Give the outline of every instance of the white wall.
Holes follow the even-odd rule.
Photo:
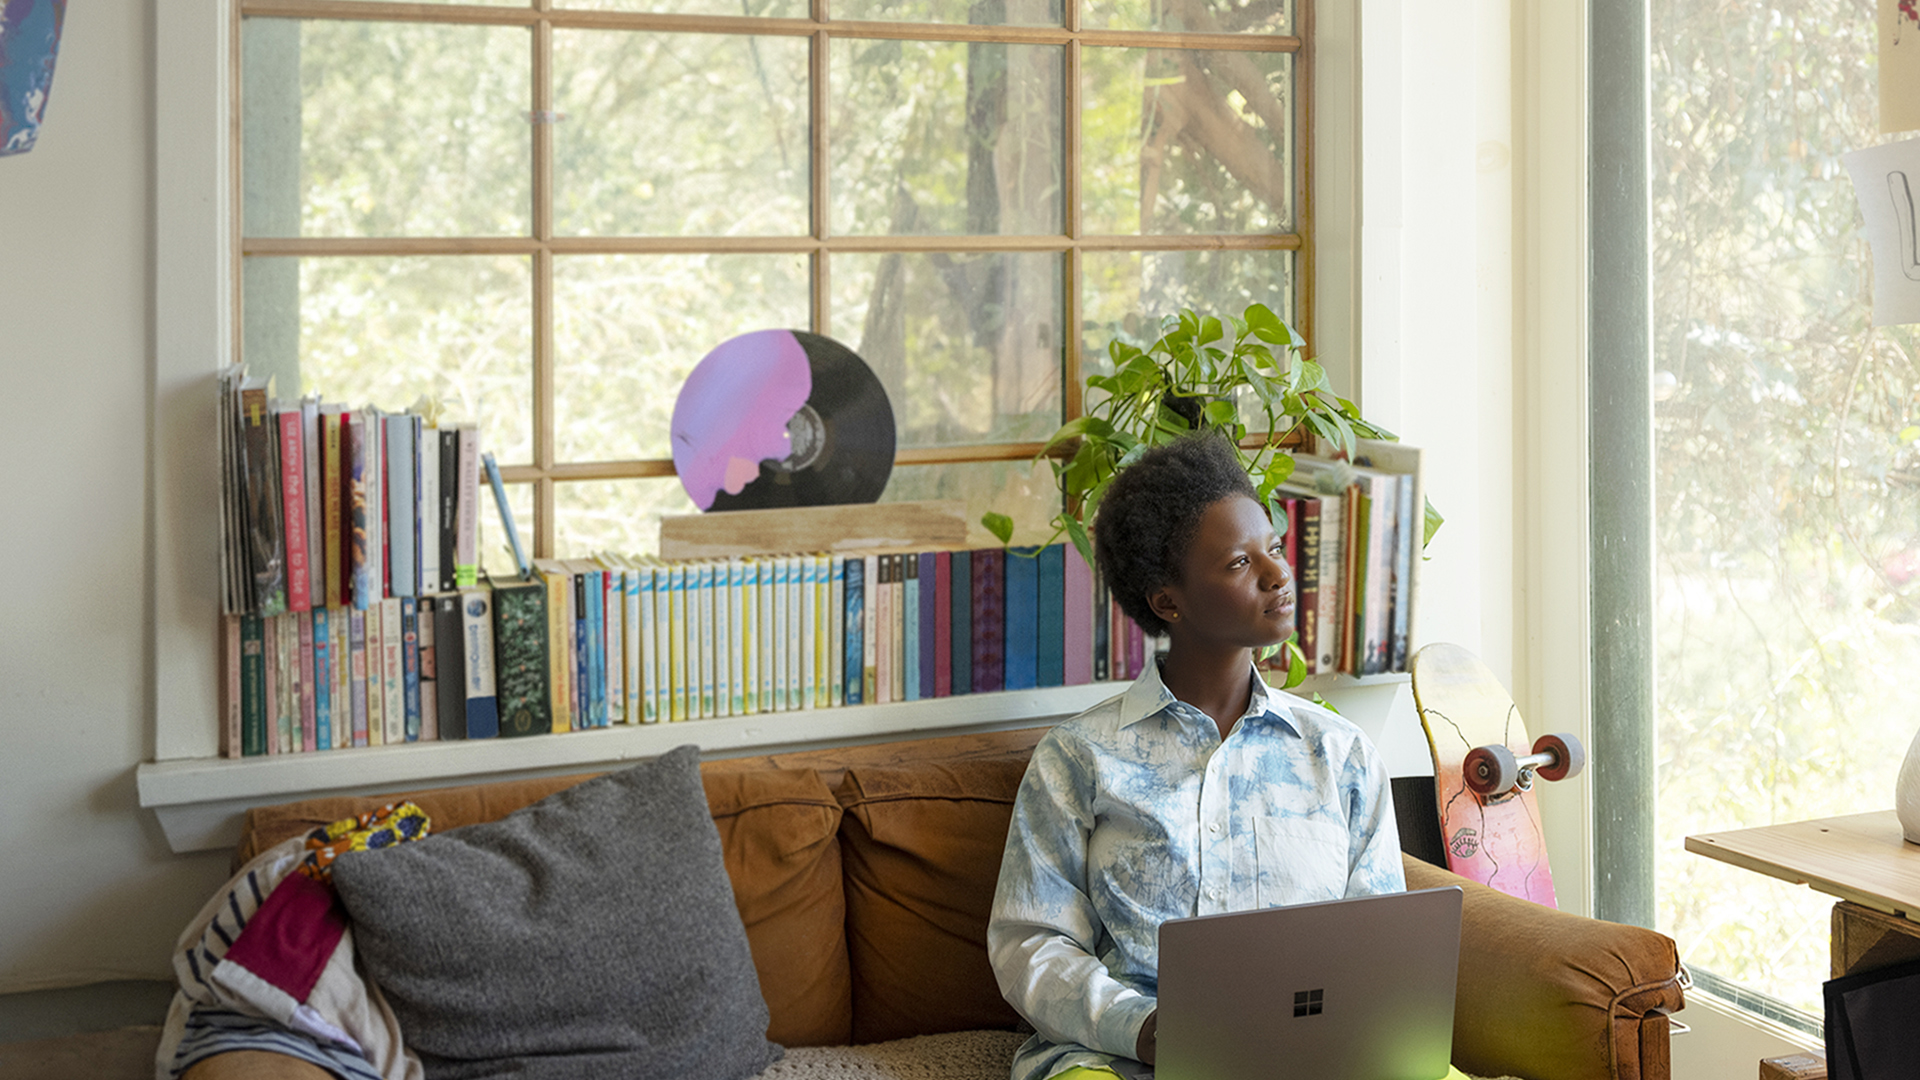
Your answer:
[[[0,459],[8,463],[0,473],[0,561],[9,579],[0,608],[0,911],[0,992],[128,977],[164,977],[170,941],[226,871],[223,856],[182,859],[170,854],[153,821],[135,806],[133,767],[152,753],[146,637],[148,394],[152,323],[150,45],[152,6],[137,0],[97,0],[70,6],[40,144],[30,153],[0,159]]]

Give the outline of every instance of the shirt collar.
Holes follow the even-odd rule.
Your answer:
[[[1150,658],[1141,674],[1121,697],[1121,727],[1126,727],[1158,715],[1178,701],[1162,681],[1158,663]],[[1281,695],[1269,688],[1257,669],[1250,666],[1251,693],[1247,708],[1240,719],[1270,717],[1297,735],[1300,729],[1291,711]]]

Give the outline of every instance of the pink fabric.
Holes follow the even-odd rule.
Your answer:
[[[225,960],[245,968],[264,981],[281,989],[296,1001],[306,1001],[348,926],[346,913],[330,885],[296,873],[282,879],[228,951]]]

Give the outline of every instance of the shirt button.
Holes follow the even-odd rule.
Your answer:
[[[1220,897],[1220,891],[1216,888],[1210,888],[1208,891],[1208,898],[1217,901]]]
[[[1217,835],[1220,831],[1220,827],[1218,823],[1211,823],[1208,827],[1210,833]]]

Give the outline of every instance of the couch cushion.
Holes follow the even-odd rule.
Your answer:
[[[704,771],[702,775],[737,907],[744,924],[771,1019],[767,1038],[786,1046],[843,1045],[851,1039],[852,992],[845,938],[845,907],[838,831],[843,813],[833,793],[813,770]]]
[[[744,1080],[777,1059],[781,1050],[765,1039],[769,1017],[723,863],[720,840],[701,782],[696,748],[687,745],[636,767],[582,783],[495,821],[437,833],[414,844],[344,855],[334,863],[333,880],[354,921],[360,956],[389,999],[409,1043],[434,1079],[496,1076],[564,1080],[624,1075]]]
[[[1016,790],[1025,768],[1025,754],[897,767],[851,767],[837,791],[847,816],[842,826],[842,856],[846,865],[847,943],[851,965],[854,1009],[853,1042],[866,1043],[960,1030],[1014,1027],[1020,1019],[1001,996],[987,957],[985,934]]]

